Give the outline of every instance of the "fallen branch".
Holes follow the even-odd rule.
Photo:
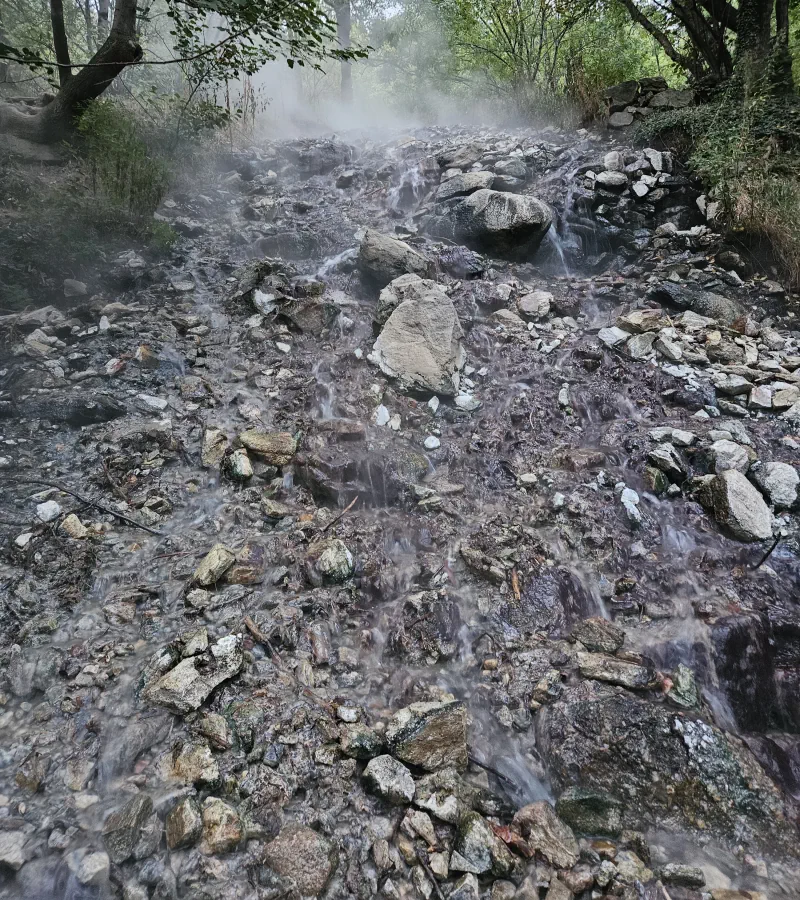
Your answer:
[[[331,527],[339,521],[351,510],[358,500],[359,496],[356,496],[344,510],[327,524],[321,528],[321,533],[324,533]]]
[[[511,786],[515,786],[515,782],[510,778],[491,765],[481,761],[474,756],[470,754],[468,758],[470,762],[487,771],[494,775],[501,780]]]
[[[446,900],[443,894],[436,878],[430,866],[428,855],[426,850],[418,846],[416,848],[416,855],[418,860],[425,872],[432,885],[437,897],[440,900]]]
[[[270,641],[270,637],[262,632],[250,616],[245,616],[243,622],[248,632],[269,651],[273,664],[278,670],[292,681],[304,696],[316,704],[337,722],[335,706],[320,697],[308,687],[300,682],[294,674],[284,664],[282,659]]]
[[[137,521],[95,500],[86,497],[60,483],[37,479],[11,479],[2,483],[40,485],[56,489],[75,498],[81,502],[114,516],[134,527],[158,536],[163,536],[161,532]]]
[[[756,565],[752,567],[753,572],[754,571],[761,567],[771,555],[783,537],[779,534],[769,549],[762,557]]]
[[[101,458],[101,461],[105,477],[112,490],[123,502],[128,503],[130,498],[128,496],[117,482],[113,478],[106,460]]]

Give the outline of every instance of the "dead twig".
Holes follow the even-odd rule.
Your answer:
[[[336,711],[333,705],[319,696],[309,688],[301,683],[294,674],[285,666],[281,657],[270,641],[270,637],[262,632],[250,616],[245,616],[243,622],[248,632],[269,651],[273,664],[279,671],[291,680],[304,696],[325,711],[333,720],[337,722]]]
[[[497,769],[489,764],[483,762],[470,754],[468,758],[470,762],[487,771],[494,775],[502,781],[513,787],[516,783],[512,779],[505,775]]]
[[[771,555],[778,545],[782,538],[779,534],[769,549],[762,557],[756,565],[752,567],[753,572],[754,571],[761,567]]]
[[[161,532],[137,521],[97,501],[87,497],[60,483],[37,479],[9,479],[2,483],[40,485],[53,488],[74,497],[81,502],[94,507],[108,514],[116,517],[134,527],[158,536],[163,536]]]
[[[344,510],[327,524],[321,528],[321,533],[324,533],[331,527],[339,521],[351,510],[358,500],[359,496],[356,496]]]
[[[114,493],[122,500],[127,503],[129,502],[129,497],[118,483],[113,478],[105,458],[101,458],[101,462],[106,480]]]
[[[440,900],[446,900],[443,894],[430,865],[427,851],[424,848],[417,846],[415,851],[418,860],[425,872],[432,885],[437,897]]]

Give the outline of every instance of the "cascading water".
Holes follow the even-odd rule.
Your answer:
[[[750,791],[732,756],[709,758],[672,792],[680,768],[695,750],[723,746],[706,719],[732,731],[740,727],[717,666],[707,619],[734,615],[750,601],[768,597],[783,672],[791,673],[792,548],[783,545],[757,570],[758,552],[724,539],[677,474],[665,485],[649,459],[656,426],[704,433],[729,421],[696,417],[707,397],[665,410],[677,389],[656,359],[635,363],[619,349],[605,353],[594,333],[640,301],[638,292],[586,274],[585,259],[597,255],[603,239],[581,204],[575,153],[566,153],[552,181],[567,181],[559,224],[546,237],[559,267],[487,259],[484,278],[468,281],[435,271],[458,315],[466,361],[461,383],[471,394],[406,390],[395,376],[367,361],[376,339],[376,298],[394,270],[369,283],[354,267],[358,228],[369,225],[393,236],[398,217],[419,214],[432,186],[421,160],[464,148],[463,169],[509,156],[543,137],[431,129],[423,149],[372,145],[360,188],[338,189],[326,162],[342,148],[325,145],[317,181],[295,181],[288,165],[277,193],[305,204],[272,226],[315,240],[313,257],[296,266],[268,261],[270,289],[245,291],[223,252],[218,268],[208,263],[209,245],[230,235],[230,222],[209,220],[207,238],[180,248],[191,263],[202,257],[210,274],[183,295],[150,283],[136,298],[152,304],[135,329],[122,317],[107,334],[81,332],[79,348],[99,373],[110,357],[128,366],[100,383],[131,406],[121,420],[73,429],[57,424],[36,429],[33,416],[3,432],[3,458],[36,447],[19,467],[100,498],[111,513],[53,494],[93,530],[75,539],[42,522],[13,532],[0,577],[14,618],[0,718],[5,744],[0,762],[3,836],[20,834],[22,863],[0,898],[74,898],[137,897],[274,898],[295,888],[263,860],[271,841],[300,824],[311,849],[291,850],[308,871],[333,869],[312,893],[346,897],[408,894],[428,876],[399,854],[379,872],[380,847],[412,840],[405,804],[395,809],[364,789],[366,756],[391,756],[385,725],[401,707],[460,700],[467,710],[465,785],[478,794],[488,833],[509,839],[512,814],[524,804],[556,800],[584,778],[598,805],[624,797],[624,814],[689,830],[678,814],[687,794],[701,798],[706,836],[738,803],[752,810],[770,793]],[[143,690],[164,673],[192,669],[195,686],[218,671],[230,635],[242,644],[241,666],[188,711],[150,703]],[[651,833],[653,865],[696,861],[713,878],[762,889],[762,871],[731,854],[714,874],[712,844],[672,841]],[[153,798],[153,811],[129,827],[135,840],[121,862],[108,863],[116,830],[103,828],[107,816],[141,794]],[[430,813],[436,846],[425,844],[450,883],[464,874],[452,865],[456,826]],[[697,673],[698,705],[670,705],[673,676],[680,663]],[[553,307],[527,324],[515,310],[532,281]],[[184,800],[199,824],[179,841],[168,818]],[[578,876],[611,851],[588,831]],[[739,417],[776,456],[789,445],[767,445],[763,417]],[[16,515],[39,504],[32,486],[15,490]],[[747,817],[734,821],[738,843],[764,826]],[[621,870],[641,843],[624,844],[611,829]],[[724,771],[715,794],[697,786],[707,772]],[[620,761],[612,779],[599,783],[604,758]],[[220,210],[231,214],[231,188],[219,185]],[[413,243],[440,266],[436,242]],[[422,785],[426,769],[409,761],[409,780]],[[393,164],[395,184],[367,174]],[[485,894],[495,876],[489,866],[478,873]],[[211,553],[215,569],[207,578],[198,569]],[[159,533],[130,527],[115,511]],[[517,875],[534,869],[517,853]],[[708,731],[677,731],[698,719]],[[589,618],[581,644],[570,635]],[[265,228],[241,216],[241,230]],[[303,146],[305,166],[319,148]],[[252,469],[231,469],[245,455]]]

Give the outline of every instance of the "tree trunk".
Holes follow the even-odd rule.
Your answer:
[[[775,44],[773,52],[771,79],[773,92],[779,95],[791,96],[794,91],[794,79],[792,69],[793,62],[790,44],[789,0],[775,0],[775,17],[776,27]]]
[[[773,5],[773,0],[740,0],[737,16],[738,21],[736,51],[737,65],[749,59],[753,63],[766,59],[770,50],[770,28]]]
[[[82,9],[84,20],[87,49],[87,53],[91,55],[95,52],[96,48],[95,36],[91,11],[90,0],[84,0]]]
[[[0,84],[7,82],[8,72],[8,65],[6,61],[0,61]],[[3,17],[2,19],[3,11],[2,6],[0,6],[0,44],[6,43],[6,34],[3,25]]]
[[[343,2],[338,2],[335,8],[337,23],[337,38],[342,49],[349,49],[351,45],[351,13],[350,0],[343,0]],[[352,67],[350,61],[341,61],[341,98],[344,104],[350,105],[353,99],[352,78]]]
[[[109,25],[109,16],[110,0],[98,0],[98,15],[97,32],[98,44],[102,44],[106,39],[108,35]]]
[[[53,42],[56,59],[58,66],[59,82],[62,89],[68,83],[71,77],[70,56],[65,26],[62,0],[50,0],[50,6]]]
[[[142,51],[136,40],[136,0],[118,0],[110,34],[88,64],[75,73],[61,89],[53,101],[46,106],[37,114],[29,115],[12,106],[0,106],[0,132],[4,130],[17,137],[40,143],[53,143],[65,138],[84,107],[102,94],[111,83],[128,65],[135,64],[141,57]]]

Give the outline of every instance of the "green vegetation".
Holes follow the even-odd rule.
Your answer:
[[[644,143],[659,142],[683,155],[708,187],[710,197],[720,203],[720,217],[741,239],[778,263],[793,285],[800,285],[800,117],[800,106],[794,96],[770,91],[768,75],[758,85],[752,85],[746,98],[739,80],[727,84],[710,103],[654,116],[639,128],[637,137]]]

